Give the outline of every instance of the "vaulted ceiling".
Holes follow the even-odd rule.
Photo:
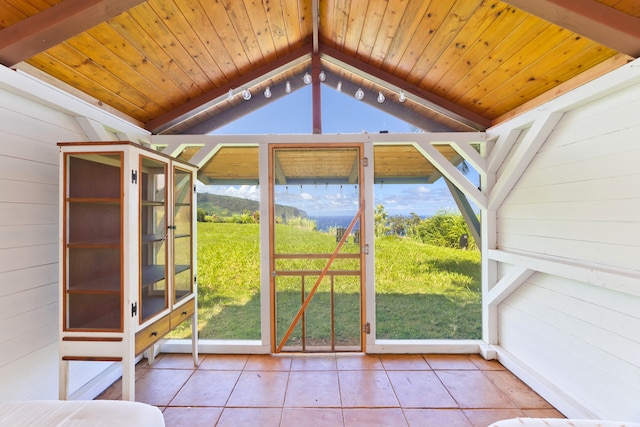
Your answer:
[[[302,77],[309,72],[314,95],[314,111],[319,111],[321,83],[340,88],[351,97],[361,87],[364,100],[425,130],[480,131],[618,67],[640,55],[640,2],[633,0],[488,0],[0,0],[0,63],[33,74],[131,120],[155,133],[205,133],[287,94],[287,81],[293,92],[305,84]],[[321,132],[321,118],[314,112],[314,132]],[[251,91],[251,99],[243,100],[243,90]],[[380,91],[386,97],[382,104],[377,99]],[[268,86],[272,97],[262,95]]]

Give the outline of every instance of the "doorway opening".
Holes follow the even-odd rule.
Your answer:
[[[363,148],[361,144],[279,144],[270,145],[269,156],[270,209],[271,233],[270,237],[272,326],[272,352],[334,352],[363,350],[364,300],[364,206],[364,195],[362,188]],[[280,214],[275,213],[277,206],[281,207]]]

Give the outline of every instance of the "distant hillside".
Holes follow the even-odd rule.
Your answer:
[[[253,200],[206,193],[198,193],[197,202],[197,207],[205,210],[209,215],[228,216],[235,214],[241,214],[245,212],[254,212],[259,210],[259,203]],[[299,217],[304,218],[308,217],[306,212],[297,208],[289,206],[276,205],[276,216],[284,218]]]

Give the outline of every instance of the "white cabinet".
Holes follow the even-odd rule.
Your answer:
[[[60,399],[68,398],[69,361],[109,361],[122,363],[123,379],[123,399],[134,400],[135,358],[185,320],[192,319],[192,354],[197,365],[197,299],[195,243],[195,167],[133,143],[120,142],[115,143],[59,143],[61,151],[60,264]]]

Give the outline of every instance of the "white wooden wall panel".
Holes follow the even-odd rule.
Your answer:
[[[4,319],[0,321],[8,325],[11,321],[11,327],[4,327],[0,328],[0,342],[6,343],[19,338],[23,335],[29,333],[31,328],[36,327],[46,326],[50,324],[50,319],[58,316],[58,305],[56,300],[53,303],[39,307],[34,310],[23,312],[8,319]]]
[[[34,288],[26,288],[25,290],[4,296],[0,301],[0,317],[8,326],[13,317],[25,312],[33,312],[40,307],[46,306],[58,302],[58,291],[57,282]]]
[[[545,372],[561,390],[573,390],[572,397],[594,413],[595,417],[629,420],[640,418],[640,378],[640,318],[638,313],[621,313],[618,308],[619,294],[607,290],[549,276],[538,274],[500,306],[500,342],[505,349],[518,355],[523,361]],[[627,301],[637,309],[640,299],[627,296]]]
[[[37,288],[53,283],[57,283],[58,279],[58,262],[22,269],[0,272],[0,282],[3,286],[0,286],[0,298],[30,289]]]
[[[618,92],[607,93],[596,101],[567,111],[497,211],[497,249],[532,256],[543,255],[559,262],[599,267],[604,271],[636,272],[640,270],[640,156],[640,114],[640,84]],[[552,275],[536,273],[498,307],[499,346],[521,366],[534,373],[535,378],[564,402],[567,415],[640,422],[640,300],[637,296]],[[502,265],[497,269],[503,273],[514,267]]]
[[[566,239],[578,242],[589,242],[617,246],[629,246],[631,250],[637,245],[638,236],[640,236],[640,223],[620,221],[591,221],[579,220],[564,219],[562,220],[552,219],[503,218],[499,222],[501,233],[510,235],[525,236],[535,236],[546,239]]]
[[[50,164],[12,157],[6,157],[0,157],[0,179],[11,181],[21,181],[47,184],[56,183],[58,176],[58,163]]]
[[[588,121],[576,111],[566,114],[540,151],[498,212],[498,244],[501,249],[521,250],[564,258],[576,258],[586,262],[629,269],[638,269],[637,260],[640,255],[640,245],[636,238],[640,226],[636,219],[629,217],[630,213],[640,211],[640,186],[629,184],[640,180],[640,151],[635,138],[640,132],[640,120],[630,120],[626,110],[632,106],[640,107],[640,102],[625,102],[622,107],[608,109],[598,115],[592,106],[584,107]],[[571,203],[573,216],[562,220],[554,219],[567,203]],[[562,142],[571,133],[571,129],[577,129],[586,139],[581,141]],[[597,220],[589,210],[595,203],[599,204]],[[536,209],[535,215],[526,210],[530,207]],[[621,95],[617,94],[613,97],[622,103]],[[518,211],[520,216],[514,217],[508,214]],[[629,92],[625,92],[623,99],[629,99]],[[625,219],[615,219],[622,214]],[[618,126],[617,131],[611,124]],[[581,208],[582,203],[589,205]]]
[[[613,211],[601,200],[575,200],[559,202],[550,202],[527,204],[506,204],[502,206],[501,211],[502,217],[516,220],[521,219],[541,217],[542,215],[550,221],[567,220],[575,220],[579,215],[582,221],[591,221],[632,222],[638,219],[637,205],[637,201],[633,199],[621,199],[616,201],[617,209]]]
[[[147,139],[149,132],[21,73],[0,66],[0,206],[0,349],[0,401],[12,399],[56,399],[58,392],[58,287],[58,243],[59,203],[58,173],[59,151],[56,143],[62,141],[69,142],[90,140],[80,124],[87,121],[106,126],[134,139]],[[105,370],[107,364],[95,363],[77,363],[72,366],[74,382],[71,386],[71,393]]]
[[[40,224],[36,225],[0,226],[0,249],[14,247],[20,244],[29,246],[56,243],[58,235],[58,229],[57,224]]]
[[[10,201],[14,203],[27,203],[35,205],[44,204],[56,206],[58,195],[57,197],[58,185],[55,183],[47,184],[35,182],[30,182],[2,179],[0,179],[0,201]]]
[[[42,223],[42,224],[55,222],[58,218],[58,205],[36,204],[21,204],[13,202],[6,202],[0,201],[0,224],[7,225],[14,225],[27,224]]]
[[[58,375],[58,345],[57,340],[50,343],[34,352],[23,355],[13,363],[0,367],[0,401],[23,399],[56,399]]]
[[[42,265],[57,263],[57,244],[50,244],[47,245],[16,247],[7,249],[0,249],[0,272],[10,271],[17,269],[29,268]]]
[[[9,133],[4,129],[0,129],[0,140],[7,141],[12,143],[0,144],[0,156],[6,156],[15,158],[26,159],[36,162],[41,162],[45,163],[50,162],[53,157],[55,157],[59,150],[57,146],[38,140],[15,134]]]
[[[0,332],[0,379],[0,400],[16,399],[57,398],[58,296],[58,149],[56,141],[77,141],[85,139],[75,119],[68,115],[0,89],[0,121],[3,125],[0,131]]]

